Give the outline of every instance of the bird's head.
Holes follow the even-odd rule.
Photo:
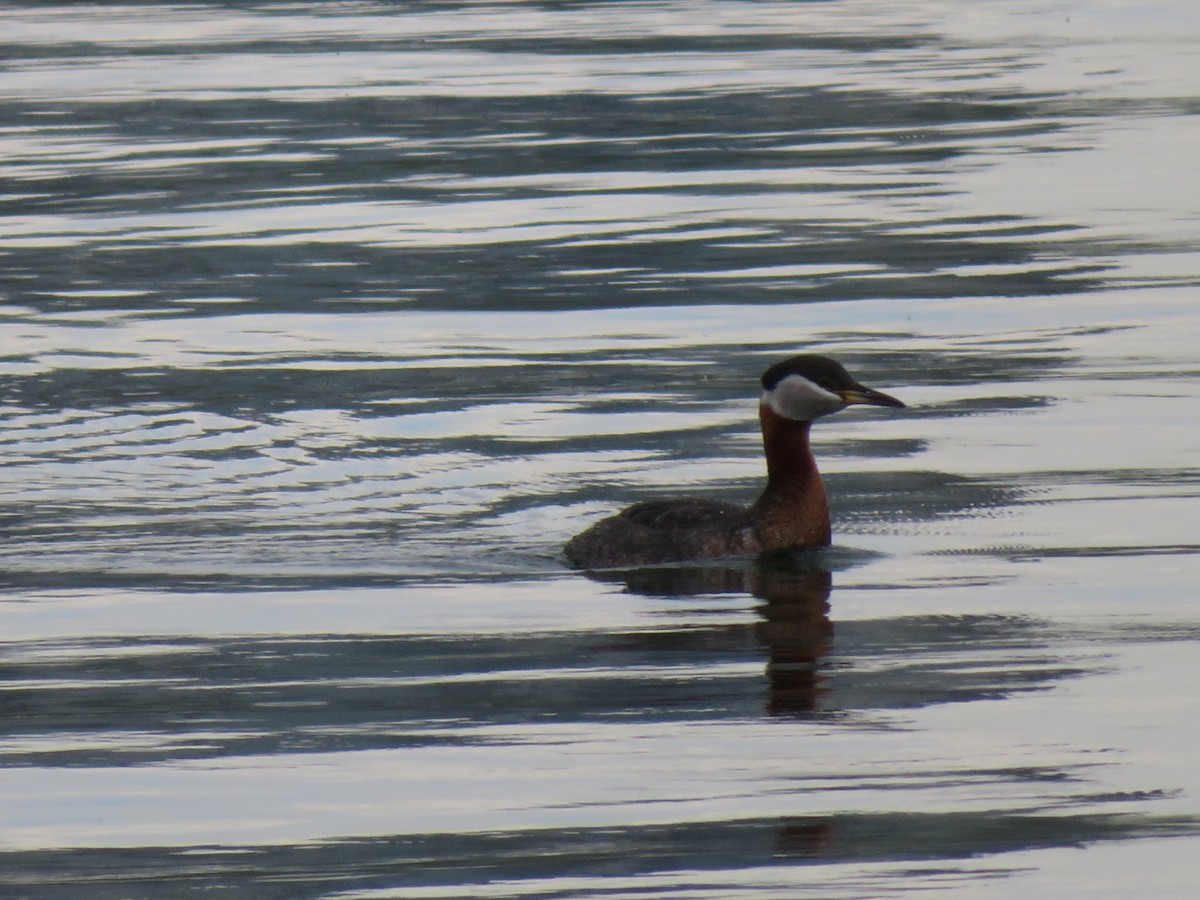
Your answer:
[[[904,408],[905,404],[892,396],[864,386],[855,380],[839,362],[823,355],[813,354],[800,354],[778,362],[764,372],[761,379],[763,388],[762,403],[768,406],[776,415],[789,420],[807,422],[842,409],[850,405],[867,405]]]

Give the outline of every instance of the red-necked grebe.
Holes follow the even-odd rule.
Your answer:
[[[831,534],[826,493],[810,447],[809,433],[812,420],[856,404],[904,408],[902,401],[859,384],[838,361],[816,354],[800,354],[774,364],[763,373],[759,413],[768,474],[766,488],[749,508],[705,499],[653,500],[637,504],[594,524],[564,545],[568,560],[580,568],[596,569],[753,554],[789,548],[829,545]]]

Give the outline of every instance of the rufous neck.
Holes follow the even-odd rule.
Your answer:
[[[798,487],[809,483],[819,477],[809,441],[811,422],[787,419],[775,412],[768,403],[762,402],[759,411],[768,475],[768,485],[775,488]]]
[[[830,542],[829,511],[824,487],[809,444],[811,422],[793,420],[782,417],[765,402],[760,405],[760,417],[768,475],[767,485],[751,509],[757,537],[764,550],[803,546],[819,546]]]

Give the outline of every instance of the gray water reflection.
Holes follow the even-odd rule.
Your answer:
[[[332,753],[412,746],[473,744],[512,740],[520,727],[558,723],[735,721],[765,715],[827,718],[853,726],[872,711],[1001,698],[1094,670],[1062,656],[1050,623],[1000,616],[915,617],[835,624],[830,619],[831,574],[819,560],[779,557],[740,567],[667,567],[638,570],[620,577],[627,590],[675,598],[666,623],[652,629],[529,634],[309,635],[282,637],[74,639],[69,641],[9,642],[3,651],[1,765],[79,766],[131,765],[182,759],[294,753]],[[702,596],[746,591],[759,600],[755,623],[709,624]]]
[[[649,3],[9,4],[0,13],[0,460],[0,891],[22,896],[165,896],[200,891],[237,896],[893,896],[943,888],[977,898],[987,886],[1044,897],[1095,889],[1192,896],[1191,856],[1166,838],[1195,838],[1195,647],[1196,397],[1196,4],[1179,0],[1143,7],[1032,0],[973,5],[667,0]],[[824,350],[913,403],[906,417],[843,416],[819,432],[817,451],[832,495],[837,547],[816,561],[638,573],[616,585],[566,573],[557,548],[586,522],[636,499],[681,491],[744,502],[761,477],[754,381],[767,362],[802,348]],[[1064,876],[1045,861],[1076,847]]]
[[[323,20],[354,32],[326,36],[315,54],[295,43],[300,11],[228,3],[223,16],[255,23],[253,55],[236,29],[198,46],[185,27],[159,41],[124,33],[121,13],[91,40],[63,45],[61,36],[3,46],[10,68],[0,92],[11,192],[1,204],[12,302],[44,312],[91,309],[98,300],[128,311],[207,315],[218,302],[242,312],[387,309],[552,309],[902,297],[1031,296],[1102,287],[1113,251],[1071,221],[965,211],[947,200],[945,173],[970,166],[977,153],[1076,151],[1094,141],[1082,124],[1138,109],[1044,85],[1015,88],[1003,75],[1038,65],[1038,48],[953,47],[933,23],[863,22],[847,35],[847,22],[764,3],[758,28],[690,37],[649,30],[612,39],[629,5],[588,5],[596,18],[571,20],[569,10],[523,10],[531,23],[558,20],[556,36],[488,33],[484,23],[430,39],[413,16],[347,15]],[[260,85],[227,86],[219,62],[227,52],[259,74]],[[138,77],[148,63],[181,79]],[[588,84],[571,85],[572,69],[593,70]]]
[[[672,897],[728,891],[730,871],[747,872],[747,887],[790,891],[792,896],[819,896],[828,889],[894,890],[902,878],[879,863],[894,862],[958,888],[1009,873],[990,859],[985,872],[962,860],[1014,852],[1196,834],[1195,821],[1165,818],[1142,819],[1073,813],[1052,817],[1017,815],[848,814],[825,816],[594,829],[540,830],[509,833],[402,835],[312,845],[234,848],[152,848],[8,854],[9,882],[31,898],[62,896],[60,888],[86,890],[90,898],[162,897],[162,891],[203,892],[210,896],[316,898],[320,897],[445,896],[447,890],[476,895],[501,888],[508,897],[586,897],[598,890],[628,891]],[[784,867],[831,866],[838,875],[828,881],[807,872],[793,881]],[[840,869],[855,863],[870,863],[882,871],[855,877]],[[123,884],[113,886],[104,873],[120,872]]]
[[[0,765],[104,773],[202,760],[307,759],[419,748],[526,748],[557,728],[632,727],[729,727],[743,735],[755,723],[803,723],[805,728],[870,735],[906,727],[885,713],[942,704],[996,702],[1106,670],[1104,655],[1080,652],[1080,631],[1026,616],[919,615],[844,621],[830,615],[834,584],[851,562],[835,553],[769,557],[737,565],[670,566],[601,577],[635,595],[657,598],[661,616],[654,626],[512,633],[305,634],[292,637],[178,637],[9,641],[4,647]],[[86,890],[90,896],[154,896],[202,889],[216,895],[313,897],[471,892],[503,882],[506,896],[593,896],[604,889],[666,892],[668,896],[715,890],[733,878],[740,891],[760,885],[806,897],[863,888],[896,890],[930,865],[963,888],[1011,870],[1003,854],[1138,839],[1196,835],[1200,827],[1193,817],[1153,813],[1162,790],[1110,792],[1092,777],[1097,761],[1078,756],[1035,764],[1027,758],[981,764],[936,756],[915,770],[895,765],[806,770],[801,752],[783,786],[796,814],[598,826],[436,829],[309,842],[156,844],[75,850],[10,850],[4,853],[5,883],[27,897],[61,896],[63,890]],[[867,810],[804,814],[806,799],[832,791],[848,797],[891,791],[918,795],[978,791],[997,805],[972,812]],[[757,599],[751,620],[732,622],[705,598]],[[819,885],[798,874],[796,867],[820,866]],[[1026,799],[1014,809],[1002,798],[1011,790]],[[1143,629],[1139,640],[1180,639]],[[1122,812],[1093,811],[1117,800]]]

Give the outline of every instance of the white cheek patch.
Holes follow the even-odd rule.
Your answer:
[[[800,375],[786,375],[772,390],[764,392],[764,399],[775,413],[785,418],[800,421],[810,421],[821,416],[840,410],[845,405],[841,397],[836,394],[821,388]]]

